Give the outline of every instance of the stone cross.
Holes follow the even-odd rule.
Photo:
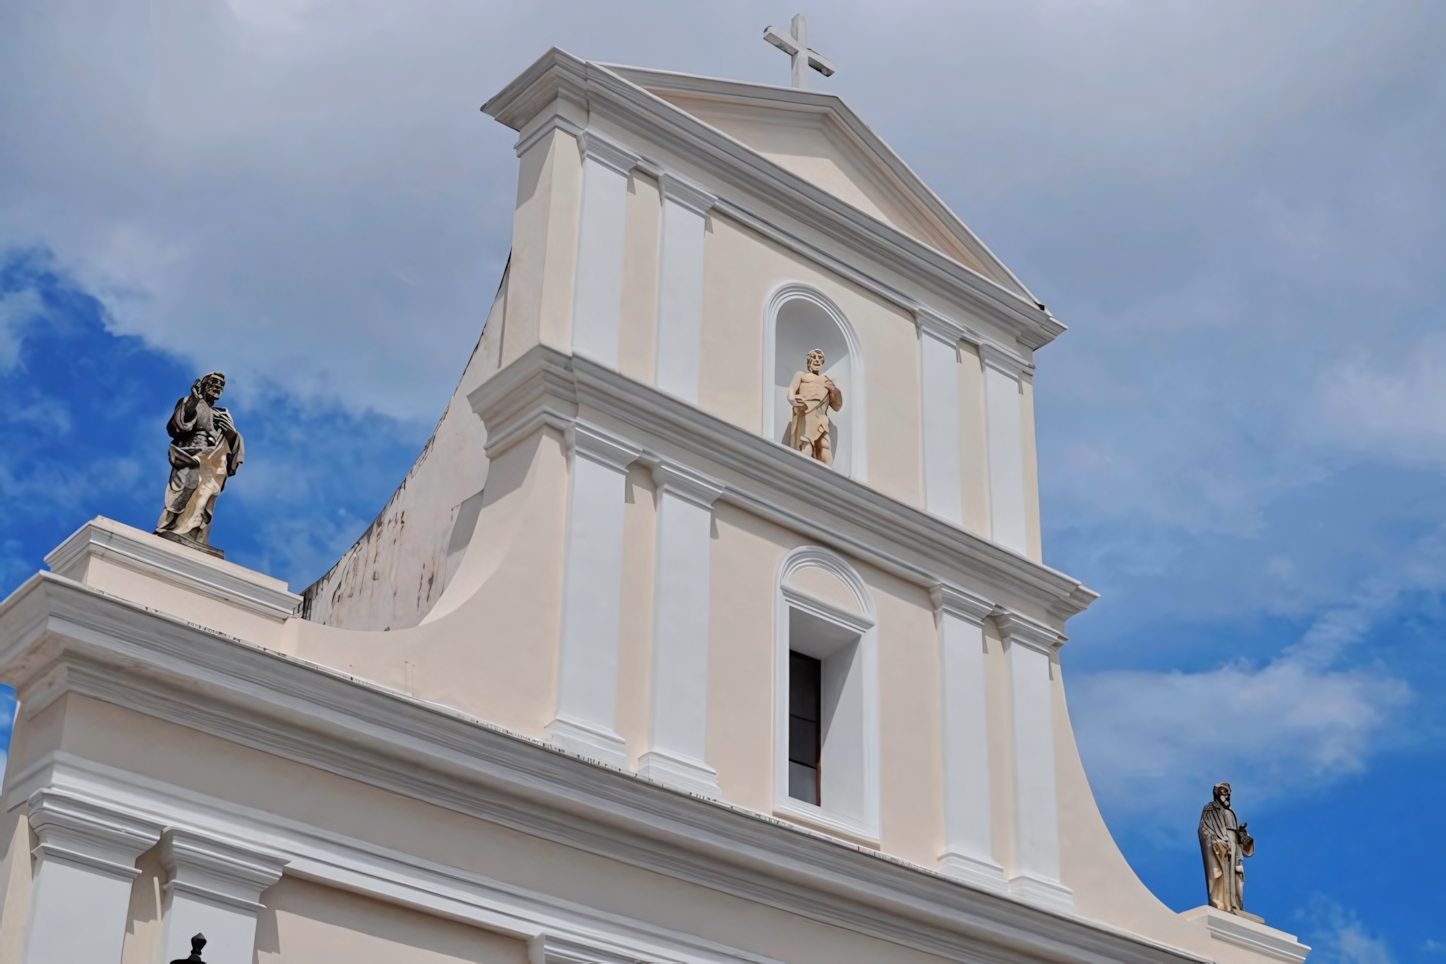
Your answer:
[[[807,46],[807,25],[803,14],[792,17],[791,34],[786,34],[770,25],[764,30],[764,39],[790,56],[792,61],[792,86],[801,89],[806,87],[807,68],[811,67],[827,77],[835,74],[835,68],[828,60]]]

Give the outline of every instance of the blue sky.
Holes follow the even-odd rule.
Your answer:
[[[1148,885],[1177,910],[1202,902],[1195,820],[1213,782],[1228,777],[1261,846],[1249,869],[1248,904],[1317,947],[1316,962],[1446,961],[1446,886],[1428,870],[1446,861],[1446,836],[1432,806],[1446,788],[1446,609],[1446,122],[1446,5],[1405,0],[1020,0],[952,3],[858,0],[809,6],[810,38],[840,71],[817,85],[843,95],[1072,329],[1039,355],[1036,384],[1047,559],[1104,594],[1074,622],[1063,656],[1081,752],[1113,833]],[[213,539],[234,559],[305,586],[369,523],[429,432],[471,349],[506,257],[515,174],[511,134],[477,112],[478,105],[552,44],[592,58],[781,84],[788,63],[758,36],[798,11],[761,3],[567,2],[208,0],[171,4],[87,1],[0,10],[0,593],[15,587],[65,535],[94,514],[149,526],[165,481],[163,420],[198,372],[223,368],[250,460],[227,490]]]

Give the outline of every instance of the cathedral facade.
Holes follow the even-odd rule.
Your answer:
[[[1301,962],[1307,950],[1286,933],[1223,911],[1171,912],[1135,878],[1101,820],[1075,747],[1058,659],[1067,623],[1096,594],[1042,562],[1033,409],[1034,356],[1065,329],[846,104],[827,94],[591,63],[553,49],[483,107],[517,134],[518,184],[510,260],[473,355],[431,441],[376,522],[330,572],[299,596],[278,580],[104,518],[87,523],[0,607],[0,674],[21,702],[6,778],[0,964],[154,964],[184,957],[199,932],[208,964],[309,961],[668,964],[998,961]]]

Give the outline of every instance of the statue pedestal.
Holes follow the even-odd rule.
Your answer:
[[[285,582],[163,538],[102,517],[91,520],[45,557],[46,564],[58,575],[131,602],[269,649],[281,649],[282,624],[297,611],[302,597],[290,592]]]
[[[1304,962],[1311,948],[1300,943],[1295,936],[1266,925],[1260,917],[1249,913],[1234,914],[1206,905],[1183,912],[1180,916],[1203,926],[1213,938],[1292,964]]]

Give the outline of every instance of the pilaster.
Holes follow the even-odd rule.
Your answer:
[[[942,683],[942,738],[944,785],[944,849],[939,858],[941,872],[965,882],[999,892],[1005,889],[1003,868],[993,859],[985,672],[983,622],[994,609],[994,603],[959,588],[940,583],[931,590],[939,636]]]
[[[915,312],[919,328],[921,357],[921,424],[926,508],[930,512],[956,524],[962,524],[962,493],[958,344],[964,334],[963,327],[922,306]]]
[[[583,422],[573,422],[568,429],[570,480],[565,553],[557,712],[547,729],[548,740],[565,749],[625,769],[628,763],[625,741],[614,730],[619,638],[625,484],[627,467],[640,456],[640,450],[625,440]]]
[[[628,177],[638,157],[594,130],[584,130],[576,137],[582,160],[582,190],[578,236],[577,275],[574,292],[573,327],[573,349],[614,370],[618,365],[618,340],[621,304]]]
[[[662,226],[659,291],[657,371],[655,383],[659,388],[693,404],[697,404],[703,309],[704,253],[708,211],[717,199],[700,187],[665,171],[659,177],[662,200]]]
[[[984,368],[989,475],[991,531],[994,541],[1023,555],[1028,549],[1026,514],[1024,440],[1022,423],[1021,376],[1028,364],[1024,359],[989,343],[980,344],[980,355]]]
[[[91,799],[59,790],[39,789],[28,800],[29,826],[39,840],[31,855],[34,859],[31,914],[24,964],[72,964],[83,961],[119,961],[129,916],[131,885],[138,872],[134,861],[160,839],[163,825]]]
[[[165,929],[163,960],[185,958],[191,936],[200,932],[207,937],[206,964],[251,964],[255,953],[256,930],[262,892],[281,878],[285,862],[281,857],[202,833],[174,828],[167,830],[161,840],[161,860],[166,876],[163,888]]]
[[[1060,881],[1059,833],[1051,675],[1054,654],[1066,639],[1050,627],[1008,610],[995,612],[995,620],[1006,648],[1010,682],[1014,788],[1014,862],[1008,882],[1010,892],[1040,905],[1070,913],[1075,905],[1072,892]]]
[[[710,574],[712,503],[723,492],[722,484],[666,459],[652,465],[658,500],[658,516],[654,603],[654,653],[652,671],[652,715],[650,749],[640,760],[640,774],[655,781],[704,796],[717,797],[719,790],[716,771],[704,761],[707,717],[707,682],[711,583]]]

